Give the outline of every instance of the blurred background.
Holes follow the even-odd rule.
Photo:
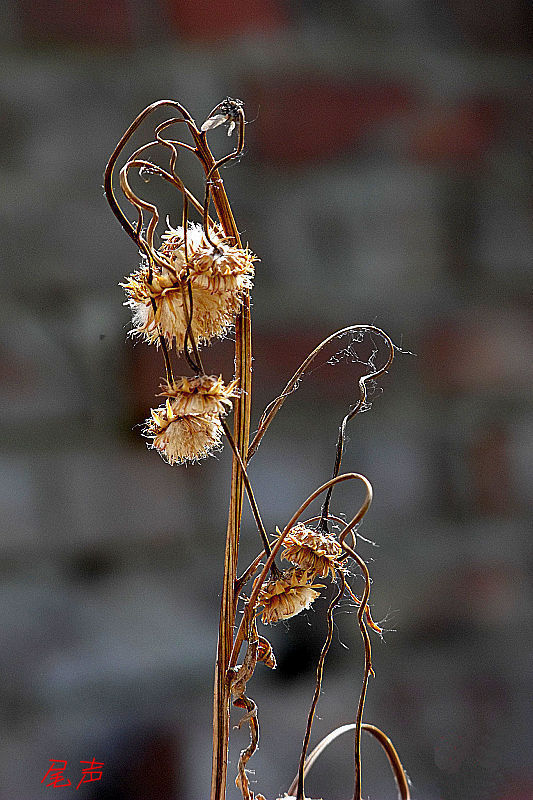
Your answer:
[[[364,717],[391,735],[413,782],[413,800],[532,800],[532,548],[530,535],[533,422],[531,415],[533,328],[530,314],[531,200],[528,144],[531,7],[520,0],[387,1],[157,0],[4,0],[0,82],[2,270],[0,550],[1,800],[36,800],[42,796],[96,800],[204,800],[209,796],[212,686],[230,470],[229,450],[197,466],[171,468],[146,447],[138,426],[149,413],[164,369],[160,353],[128,338],[129,317],[118,282],[138,266],[139,256],[107,207],[102,188],[104,166],[121,134],[145,105],[164,97],[179,99],[200,123],[226,95],[243,99],[248,119],[246,155],[222,172],[243,238],[259,256],[253,299],[255,395],[253,424],[308,352],[329,332],[354,322],[378,324],[404,349],[374,390],[372,410],[351,422],[343,468],[363,472],[373,483],[376,498],[360,532],[379,546],[358,542],[373,575],[372,610],[387,632],[374,640],[374,669]],[[277,417],[249,469],[266,525],[272,532],[331,471],[338,424],[353,399],[370,343],[357,344],[339,364],[334,356],[351,342],[345,338],[330,349]],[[295,773],[325,627],[325,598],[310,611],[268,631],[280,665],[274,673],[260,665],[248,691],[259,704],[263,739],[251,766],[254,790],[273,800],[287,789]],[[312,742],[354,718],[362,671],[362,648],[352,604],[340,608]],[[331,745],[306,782],[308,796],[347,800],[354,786],[350,735]],[[387,763],[374,741],[364,742],[364,798],[380,800],[397,797]],[[232,376],[232,341],[205,350],[207,370]],[[142,189],[178,224],[181,204],[154,179]],[[71,788],[46,788],[41,782],[53,759],[66,761]],[[242,566],[259,551],[259,540],[247,510],[243,524]],[[361,500],[352,485],[334,494],[333,511],[348,516]],[[233,734],[228,799],[239,796],[233,785],[239,750],[247,744],[246,730]],[[179,172],[201,196],[201,169],[183,154]],[[85,760],[104,762],[101,780],[76,787]],[[210,137],[216,153],[227,153],[233,143],[220,128]],[[152,138],[147,124],[131,147]]]

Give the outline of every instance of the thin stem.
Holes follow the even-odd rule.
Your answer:
[[[159,343],[161,347],[164,359],[167,382],[169,386],[172,386],[174,382],[172,369],[168,347],[164,336],[159,327]],[[151,298],[151,302],[154,315],[154,320],[157,312],[157,307],[154,298]]]
[[[361,725],[362,729],[376,738],[382,747],[386,754],[392,769],[398,788],[400,800],[410,800],[410,791],[407,776],[399,758],[398,754],[392,742],[388,736],[376,726],[367,723]]]
[[[240,530],[245,483],[240,465],[234,452],[233,460],[225,555],[214,693],[212,782],[210,800],[224,800],[226,791],[228,742],[229,738],[229,710],[230,692],[228,674],[233,642],[233,630],[235,618],[234,595],[238,557]],[[243,464],[247,463],[251,407],[251,372],[252,368],[250,298],[246,291],[235,324],[235,375],[241,391],[234,404],[234,426],[233,437]],[[213,174],[212,195],[217,215],[225,235],[241,247],[240,237],[223,184],[217,169],[213,170],[216,162],[208,146],[205,133],[195,132],[193,136],[196,146],[197,154],[203,165],[206,175]]]
[[[232,449],[242,471],[244,482],[251,508],[259,534],[263,543],[264,551],[268,557],[271,553],[271,548],[264,525],[262,521],[249,478],[245,467],[232,435],[224,419],[220,416],[220,421],[226,437]],[[279,575],[279,571],[273,561],[274,574]]]
[[[322,648],[317,666],[316,681],[315,690],[310,709],[300,758],[298,774],[298,784],[296,796],[296,800],[305,800],[304,786],[305,770],[305,762],[310,739],[313,721],[316,708],[320,695],[325,659],[330,647],[333,635],[333,613],[334,609],[338,604],[344,592],[345,580],[343,572],[339,572],[340,582],[339,590],[329,605],[327,615],[327,622],[328,626],[326,639]]]
[[[257,431],[249,449],[248,461],[253,457],[266,431],[288,396],[293,392],[307,369],[317,356],[329,343],[346,334],[358,331],[375,333],[383,338],[389,346],[390,354],[386,364],[378,370],[363,376],[359,381],[360,398],[356,406],[348,415],[349,419],[357,413],[366,399],[366,391],[365,382],[370,379],[378,377],[386,371],[392,362],[394,355],[394,345],[385,332],[375,326],[369,325],[352,325],[335,332],[322,341],[305,359],[288,382],[283,391],[267,408],[261,418]]]
[[[384,332],[380,330],[380,334],[384,337],[389,347],[389,356],[387,362],[378,370],[360,377],[359,384],[360,396],[358,401],[354,407],[350,410],[343,420],[340,427],[337,441],[334,467],[332,477],[336,476],[340,470],[345,439],[346,424],[363,408],[367,401],[367,395],[366,382],[371,379],[374,379],[385,373],[391,365],[394,358],[394,346],[390,338]],[[322,509],[322,516],[320,524],[320,528],[324,531],[328,532],[328,527],[327,522],[333,487],[327,492]]]
[[[361,730],[364,707],[368,685],[369,677],[372,672],[371,653],[371,641],[364,620],[366,607],[369,599],[371,582],[368,569],[364,561],[352,548],[345,544],[341,537],[342,546],[356,561],[363,573],[365,580],[365,587],[357,615],[359,626],[364,643],[364,665],[363,680],[358,705],[356,718],[354,758],[355,762],[355,783],[353,800],[361,800]]]
[[[242,107],[238,107],[239,123],[239,137],[236,149],[229,154],[214,163],[206,174],[205,179],[204,216],[204,231],[207,239],[214,249],[216,249],[216,244],[212,242],[209,236],[209,206],[211,194],[211,186],[216,185],[217,181],[222,185],[222,180],[219,175],[219,170],[223,165],[236,158],[241,154],[244,148],[244,139],[245,119]],[[212,175],[214,177],[212,182]]]
[[[241,576],[236,580],[235,589],[237,594],[247,582],[260,565],[261,561],[265,554],[264,550],[260,553],[255,558],[245,570]]]

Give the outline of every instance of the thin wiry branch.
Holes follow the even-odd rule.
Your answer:
[[[353,800],[361,800],[361,731],[362,719],[368,684],[369,676],[373,674],[371,656],[371,641],[365,623],[365,613],[370,593],[371,582],[369,572],[363,559],[350,547],[344,542],[342,533],[339,541],[344,549],[355,559],[361,570],[365,579],[365,586],[359,609],[357,614],[359,626],[364,643],[364,666],[363,677],[356,717],[354,761],[355,759],[355,783]]]
[[[328,625],[326,638],[322,648],[317,666],[315,690],[308,717],[306,730],[303,742],[298,772],[298,783],[297,787],[296,800],[305,800],[304,786],[305,770],[305,762],[310,739],[313,721],[320,694],[322,682],[325,659],[330,647],[333,636],[334,625],[333,624],[333,612],[335,608],[339,603],[344,593],[345,581],[343,572],[339,572],[340,584],[337,592],[330,604],[327,613],[327,623]]]
[[[245,467],[232,435],[224,419],[221,416],[220,420],[225,435],[237,459],[241,469],[244,482],[251,508],[256,524],[259,533],[264,547],[264,552],[270,557],[271,551],[271,547],[261,517],[248,475]],[[275,576],[280,575],[274,561],[273,560],[271,573]]]
[[[311,364],[320,352],[330,343],[340,337],[349,333],[362,332],[375,333],[384,339],[389,349],[389,356],[386,362],[382,367],[363,376],[358,380],[360,396],[356,405],[347,416],[346,423],[358,412],[366,401],[367,395],[366,384],[368,380],[377,378],[388,369],[394,357],[394,345],[386,333],[376,326],[357,324],[342,329],[332,334],[321,342],[306,358],[300,365],[285,387],[283,391],[267,408],[261,417],[257,431],[249,449],[248,460],[252,458],[269,426],[287,398],[295,389]],[[337,466],[337,475],[340,470]]]

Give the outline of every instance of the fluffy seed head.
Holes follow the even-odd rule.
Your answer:
[[[196,461],[206,457],[216,450],[220,449],[222,437],[222,427],[218,416],[210,414],[195,414],[181,415],[175,411],[172,400],[167,398],[166,403],[157,409],[151,411],[151,416],[146,422],[143,432],[151,441],[151,445],[171,465],[184,463],[188,461]]]
[[[192,290],[192,333],[198,343],[207,342],[216,336],[221,337],[233,323],[241,305],[244,293],[251,287],[254,270],[253,263],[256,258],[248,249],[231,245],[218,225],[208,233],[215,247],[207,240],[201,225],[190,223],[187,229],[187,255],[183,228],[171,229],[164,235],[160,255],[171,267],[153,266],[151,277],[147,265],[129,276],[122,285],[127,295],[126,305],[131,307],[133,315],[133,333],[142,336],[149,343],[157,343],[160,331],[171,348],[174,341],[178,351],[183,351],[189,306],[188,280]]]
[[[263,606],[262,621],[266,624],[272,624],[282,619],[287,619],[296,615],[305,609],[309,608],[312,603],[321,593],[315,590],[323,587],[319,584],[315,585],[310,584],[312,579],[304,569],[291,568],[283,572],[280,577],[272,579],[264,583],[259,593],[258,604]]]
[[[284,540],[285,549],[281,556],[307,571],[311,577],[326,577],[330,571],[333,579],[335,576],[335,561],[342,553],[342,547],[333,536],[309,529],[303,523],[299,523],[291,529]]]

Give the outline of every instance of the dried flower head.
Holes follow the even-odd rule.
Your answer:
[[[128,298],[126,303],[133,311],[133,334],[141,335],[149,343],[157,342],[160,332],[170,346],[175,340],[177,351],[183,350],[189,310],[189,280],[192,294],[192,333],[198,343],[207,342],[216,336],[223,336],[233,323],[241,305],[244,292],[251,287],[255,256],[247,249],[232,245],[217,225],[208,233],[215,247],[208,240],[201,225],[190,223],[187,229],[187,254],[183,228],[171,229],[163,236],[164,242],[160,250],[160,256],[171,265],[171,269],[156,264],[150,273],[147,265],[132,274],[122,285]]]
[[[151,416],[146,422],[143,433],[151,440],[151,444],[169,464],[179,464],[189,461],[196,461],[207,456],[221,447],[222,431],[220,416],[228,413],[232,406],[231,397],[235,396],[235,381],[225,386],[221,377],[202,375],[190,378],[183,377],[174,381],[172,385],[164,385],[162,395],[166,397],[165,405],[151,411]]]
[[[321,593],[315,590],[323,587],[319,584],[315,586],[311,584],[312,577],[304,570],[297,568],[290,568],[282,573],[278,578],[271,579],[263,584],[258,597],[258,605],[263,605],[262,622],[266,624],[272,624],[282,619],[287,619],[296,615],[305,609],[309,608],[312,603]]]
[[[235,389],[237,382],[233,381],[227,387],[223,382],[221,377],[202,375],[192,377],[182,377],[174,380],[173,384],[164,386],[161,395],[172,399],[172,408],[174,414],[185,416],[190,415],[226,415],[232,408],[232,398],[236,394]]]
[[[332,576],[335,577],[335,565],[336,561],[343,551],[341,545],[333,536],[308,528],[303,523],[299,523],[291,529],[284,540],[285,549],[282,553],[282,557],[307,571],[310,576],[326,577],[330,571]]]
[[[175,412],[171,399],[167,398],[166,403],[157,409],[152,409],[150,418],[146,420],[143,432],[145,436],[151,440],[151,445],[171,465],[184,463],[188,461],[196,461],[206,457],[216,450],[221,449],[222,439],[222,429],[219,417],[210,414],[182,415]]]

